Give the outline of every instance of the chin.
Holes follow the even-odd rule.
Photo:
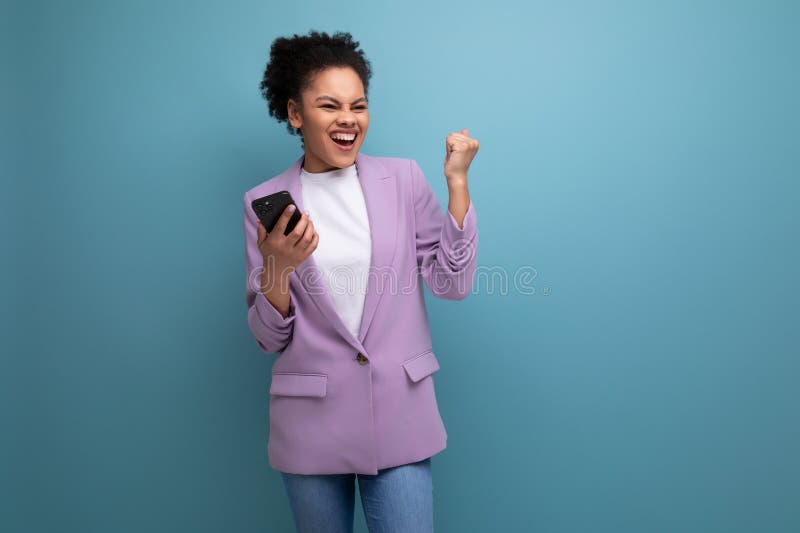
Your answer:
[[[334,154],[334,159],[337,161],[354,161],[358,153],[358,150],[354,148],[351,152],[347,153],[339,154]]]

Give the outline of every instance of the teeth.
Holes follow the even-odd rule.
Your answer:
[[[332,133],[334,134],[330,134],[331,138],[336,139],[348,141],[353,141],[357,135],[353,134],[337,133]]]

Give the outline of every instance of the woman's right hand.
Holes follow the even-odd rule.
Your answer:
[[[294,270],[316,249],[319,239],[318,233],[315,231],[313,223],[306,213],[301,213],[301,218],[293,229],[288,235],[284,235],[285,230],[293,214],[288,205],[271,232],[267,232],[260,220],[258,222],[258,245],[263,257],[265,266],[270,264],[276,268],[275,272],[284,272],[289,273]]]

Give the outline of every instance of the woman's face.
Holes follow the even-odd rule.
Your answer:
[[[330,67],[315,75],[311,85],[302,94],[302,110],[292,98],[288,103],[288,112],[291,126],[301,129],[305,148],[305,157],[303,168],[309,172],[323,172],[352,165],[363,142],[369,125],[369,114],[362,81],[354,69],[348,67]],[[342,146],[333,139],[335,132],[339,132],[347,145]],[[354,143],[346,140],[352,138],[355,133]]]

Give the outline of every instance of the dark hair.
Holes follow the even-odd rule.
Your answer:
[[[281,122],[285,122],[289,134],[302,136],[300,129],[294,128],[289,121],[287,105],[291,97],[301,106],[302,102],[301,95],[303,90],[309,87],[314,75],[329,67],[352,67],[361,78],[366,97],[372,69],[362,50],[358,49],[359,41],[354,41],[350,32],[336,32],[331,35],[311,29],[307,35],[294,34],[291,38],[281,37],[275,39],[271,45],[269,62],[266,67],[260,86],[261,95],[268,103],[269,114]]]

